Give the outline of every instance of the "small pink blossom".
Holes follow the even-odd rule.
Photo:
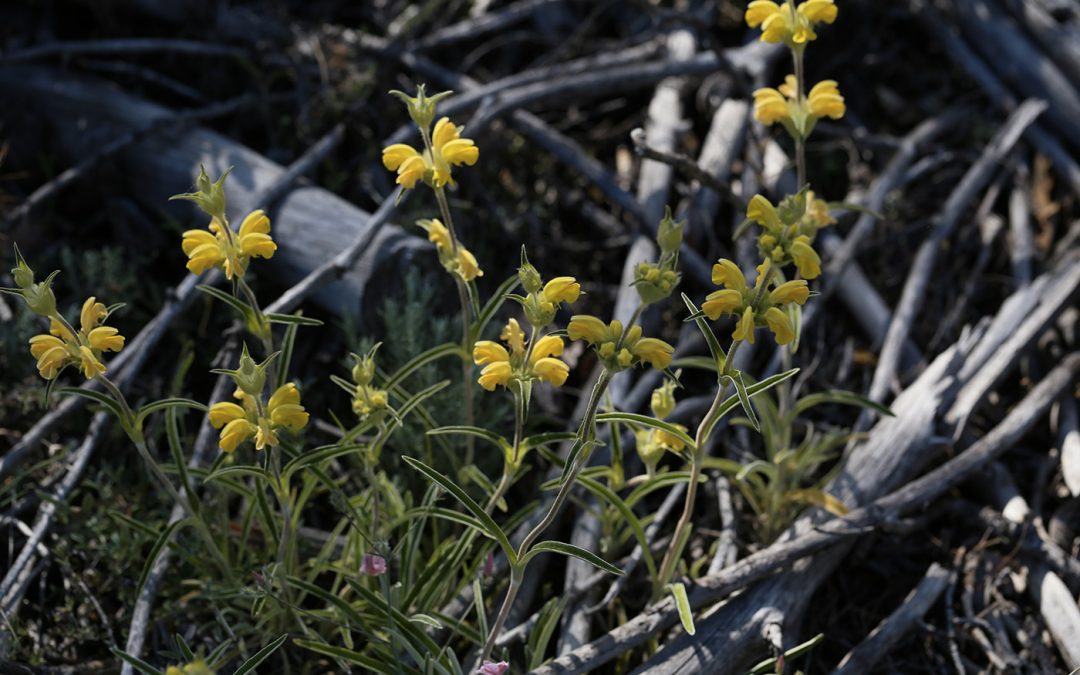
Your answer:
[[[485,578],[491,577],[494,573],[494,557],[493,552],[489,552],[485,560],[483,568],[482,573]]]
[[[376,554],[364,554],[360,566],[360,572],[365,575],[370,576],[378,576],[384,574],[387,569],[387,564],[385,558]]]
[[[486,661],[478,670],[479,675],[503,675],[508,671],[509,667],[508,662],[502,661],[497,663],[488,661]]]

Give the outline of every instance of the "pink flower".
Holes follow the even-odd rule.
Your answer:
[[[485,578],[491,577],[494,573],[494,559],[493,552],[489,552],[485,560],[483,568],[482,573]]]
[[[509,670],[509,664],[504,661],[496,663],[494,662],[486,661],[478,670],[479,675],[503,675]]]
[[[360,572],[365,575],[370,576],[378,576],[384,574],[387,569],[387,564],[384,557],[374,554],[364,554],[360,566]]]

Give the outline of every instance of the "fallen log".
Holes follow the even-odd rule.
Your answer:
[[[191,213],[190,206],[167,203],[169,195],[189,189],[202,164],[213,177],[232,166],[233,171],[227,184],[228,216],[236,222],[252,209],[268,206],[257,202],[258,195],[285,173],[285,168],[262,155],[215,132],[199,127],[153,133],[117,152],[116,159],[130,195],[153,211],[169,210],[175,214]],[[25,129],[30,118],[46,120],[57,146],[74,158],[92,151],[95,146],[176,114],[172,111],[123,92],[105,82],[49,68],[9,66],[0,68],[0,89],[9,103],[1,112],[11,130]],[[321,187],[303,187],[284,194],[278,206],[270,211],[274,235],[281,248],[267,266],[280,284],[292,284],[333,256],[368,227],[370,214]],[[392,269],[404,268],[415,251],[428,247],[426,243],[394,226],[383,228],[359,263],[339,280],[314,293],[313,298],[320,307],[340,315],[360,313],[366,285],[383,263]]]

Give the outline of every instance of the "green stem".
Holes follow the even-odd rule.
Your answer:
[[[800,109],[804,108],[805,93],[805,80],[803,56],[804,49],[800,47],[792,50],[795,70],[797,103]],[[801,190],[805,187],[807,179],[807,173],[805,153],[805,137],[800,133],[795,139],[796,153],[797,183],[797,189]]]
[[[600,401],[613,375],[604,369],[594,387],[583,419],[575,443],[583,445],[565,481],[563,481],[555,498],[544,517],[525,537],[518,549],[517,556],[519,560],[523,559],[534,542],[554,521],[568,497],[581,471],[587,464],[590,452],[586,444],[590,443],[594,434],[595,420]],[[511,581],[498,616],[489,633],[482,652],[481,663],[489,658],[518,592],[525,567],[511,567]]]

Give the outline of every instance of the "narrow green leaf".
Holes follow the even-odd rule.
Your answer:
[[[538,554],[546,552],[556,553],[577,558],[607,572],[620,576],[625,575],[624,571],[593,553],[582,548],[564,542],[552,541],[545,541],[534,545],[522,559],[522,564],[526,563]]]
[[[650,579],[655,579],[657,575],[654,559],[642,524],[631,508],[611,489],[599,482],[583,476],[579,476],[578,481],[587,489],[599,498],[607,501],[616,509],[629,526],[643,553],[643,558],[650,575]]]
[[[184,659],[189,662],[194,661],[196,657],[188,644],[180,634],[176,633],[174,637],[177,647]]]
[[[654,428],[667,432],[683,441],[692,451],[695,447],[694,440],[684,431],[673,424],[644,415],[625,412],[609,412],[597,415],[597,422],[627,422]]]
[[[81,396],[104,406],[108,409],[120,420],[124,420],[123,411],[119,404],[106,394],[91,389],[76,387],[66,387],[58,387],[55,391],[59,395],[70,395]]]
[[[532,435],[522,440],[522,450],[529,450],[545,445],[556,443],[566,442],[574,440],[577,436],[576,432],[549,432]]]
[[[716,372],[719,373],[723,371],[725,360],[724,353],[715,335],[704,316],[699,315],[699,309],[685,293],[680,294],[691,315],[697,317],[693,319],[706,340],[711,354],[716,366]]]
[[[150,403],[140,408],[136,415],[136,419],[141,421],[149,415],[159,411],[171,408],[188,408],[198,410],[204,413],[208,411],[207,406],[201,403],[190,399],[177,397],[172,397]]]
[[[389,390],[413,373],[427,364],[450,355],[462,356],[461,345],[456,343],[444,343],[428,350],[414,357],[403,366],[391,377],[386,382],[385,388]]]
[[[294,326],[304,326],[317,327],[325,324],[320,320],[303,316],[298,313],[294,314],[267,313],[263,315],[272,323],[283,324]]]
[[[419,471],[448,492],[460,502],[471,514],[475,516],[501,547],[511,565],[515,565],[517,561],[517,556],[506,535],[493,519],[463,490],[444,475],[416,459],[404,455],[401,459]]]
[[[178,530],[189,522],[189,519],[183,518],[168,525],[160,534],[155,541],[148,556],[145,561],[136,586],[136,598],[141,593],[144,586],[154,564],[160,552],[170,541],[173,536]]]
[[[798,416],[815,406],[828,403],[848,405],[871,409],[884,416],[894,416],[893,412],[887,407],[855,393],[841,390],[829,390],[808,395],[799,399],[793,409],[794,415]]]
[[[254,669],[265,660],[285,642],[288,637],[288,633],[284,633],[273,641],[261,649],[255,654],[247,660],[235,671],[233,675],[244,675]]]
[[[163,672],[144,661],[113,646],[110,651],[119,658],[126,662],[145,675],[163,675]]]
[[[285,385],[287,381],[295,345],[296,336],[299,328],[299,324],[289,324],[286,328],[282,339],[281,346],[280,355],[277,366],[277,371],[274,385],[275,390]]]
[[[715,373],[718,372],[716,360],[703,356],[689,356],[676,359],[668,366],[673,369],[688,368],[707,370]]]
[[[206,285],[198,285],[197,289],[225,303],[241,314],[246,321],[255,315],[252,308],[242,301],[232,295],[214,287]]]
[[[398,675],[400,664],[396,663],[385,663],[381,660],[369,657],[355,651],[342,647],[305,639],[294,639],[293,643],[301,648],[345,661],[384,675]]]
[[[675,602],[681,623],[686,633],[691,636],[695,635],[696,631],[692,610],[690,606],[684,583],[679,582],[668,584],[667,587]]]
[[[440,427],[426,431],[427,435],[469,435],[477,437],[487,441],[496,446],[501,451],[506,452],[512,448],[511,444],[501,436],[489,430],[474,426],[456,425]]]
[[[760,431],[760,424],[756,414],[750,402],[749,394],[743,382],[741,372],[736,371],[733,376],[722,376],[731,381],[736,390],[738,399],[751,424],[756,431]]]

